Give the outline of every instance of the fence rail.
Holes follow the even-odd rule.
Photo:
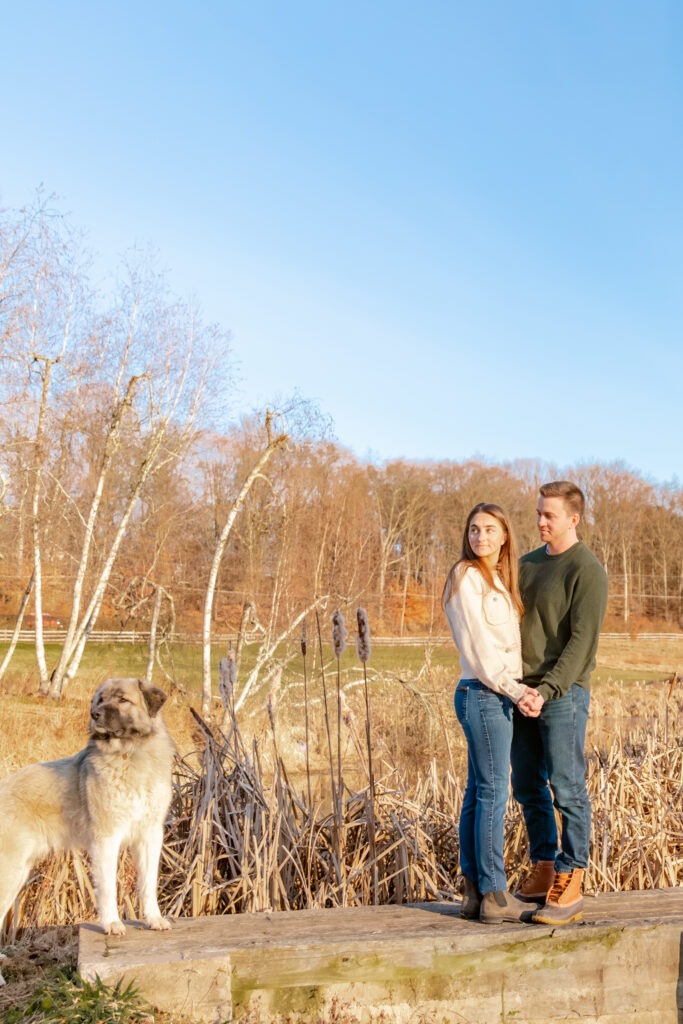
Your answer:
[[[600,633],[600,640],[610,640],[633,641],[643,640],[666,641],[678,641],[683,640],[683,632],[673,633],[659,633],[641,632],[632,635],[628,633]]]
[[[447,645],[452,643],[451,637],[446,635],[424,636],[411,635],[402,637],[380,636],[372,636],[372,643],[377,646],[396,646],[417,647],[429,645]],[[149,641],[149,631],[141,631],[93,630],[88,638],[90,643],[114,643],[147,645]],[[655,633],[643,632],[638,634],[620,633],[600,633],[600,640],[617,640],[625,642],[636,642],[640,640],[648,640],[666,642],[683,641],[683,632],[673,633]],[[164,637],[168,642],[199,645],[202,641],[199,633],[177,633]],[[62,643],[66,636],[66,630],[46,630],[43,631],[44,643]],[[214,645],[236,643],[237,633],[213,634],[211,640]],[[33,643],[35,638],[34,629],[20,631],[19,641],[25,643]],[[12,629],[0,629],[0,643],[10,641],[13,634]],[[286,643],[299,644],[298,637],[293,637]],[[258,637],[247,638],[248,643],[257,641]]]

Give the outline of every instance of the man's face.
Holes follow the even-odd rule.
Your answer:
[[[569,512],[563,499],[559,497],[549,497],[539,496],[537,508],[537,521],[541,542],[546,543],[551,551],[562,551],[576,540],[575,530],[580,518],[578,514]]]

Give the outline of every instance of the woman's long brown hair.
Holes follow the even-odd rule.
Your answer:
[[[442,596],[443,607],[458,588],[465,568],[471,566],[479,571],[491,589],[496,589],[494,578],[488,565],[473,552],[469,540],[469,529],[472,519],[479,513],[485,513],[495,518],[506,532],[506,539],[501,548],[497,569],[498,575],[509,594],[513,605],[521,618],[524,610],[519,589],[518,558],[514,536],[508,516],[502,508],[495,504],[481,502],[474,506],[468,514],[464,530],[461,554],[450,570],[446,579]]]

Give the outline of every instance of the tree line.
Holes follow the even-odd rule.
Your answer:
[[[536,546],[535,505],[539,483],[561,476],[575,480],[585,491],[589,507],[580,533],[605,565],[610,581],[609,623],[615,628],[680,628],[683,594],[683,491],[676,484],[658,485],[622,464],[582,464],[560,468],[526,459],[510,463],[393,460],[380,465],[358,459],[332,438],[323,416],[297,399],[228,424],[223,413],[231,394],[229,336],[172,295],[148,254],[131,254],[105,291],[95,289],[85,246],[65,219],[41,197],[23,210],[0,212],[0,401],[0,612],[7,626],[25,613],[32,616],[41,689],[56,696],[76,670],[92,627],[139,628],[201,634],[207,652],[213,630],[259,639],[265,667],[282,637],[290,636],[306,615],[329,603],[344,609],[366,606],[374,632],[399,635],[445,633],[439,597],[445,575],[458,554],[466,511],[479,500],[498,502],[510,512],[521,552]],[[57,662],[48,665],[42,633],[46,614],[60,619],[68,632]]]

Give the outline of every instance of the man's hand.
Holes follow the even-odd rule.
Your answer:
[[[525,693],[519,701],[517,706],[521,713],[528,717],[539,717],[544,702],[544,698],[535,688],[527,687]]]

